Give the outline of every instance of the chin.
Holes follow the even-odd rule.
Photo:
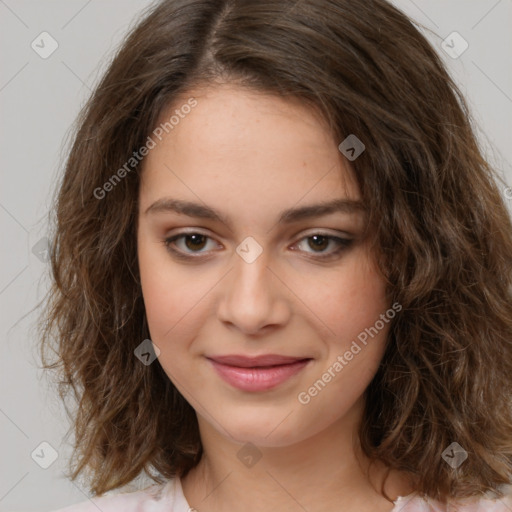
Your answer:
[[[304,433],[298,425],[290,424],[285,418],[290,419],[291,415],[287,418],[287,414],[269,414],[265,416],[261,411],[257,411],[253,414],[247,414],[242,417],[236,417],[230,416],[229,422],[219,422],[226,430],[220,429],[219,433],[225,437],[229,431],[232,440],[243,445],[249,442],[257,446],[266,447],[282,447],[290,445],[301,440],[297,437],[300,431],[302,437]]]

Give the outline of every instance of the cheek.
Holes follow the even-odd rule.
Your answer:
[[[201,329],[205,318],[210,314],[211,303],[207,300],[220,277],[206,267],[179,264],[173,261],[164,244],[141,232],[138,238],[138,256],[140,276],[146,314],[151,340],[161,349],[163,362],[172,353],[176,351],[185,350]]]
[[[138,241],[138,256],[142,290],[150,338],[160,351],[158,358],[159,363],[169,378],[181,392],[186,393],[180,386],[180,382],[186,382],[188,358],[186,356],[190,342],[194,339],[197,326],[202,324],[196,316],[201,313],[198,304],[201,291],[191,282],[192,271],[186,273],[176,265],[172,263],[163,243],[147,240],[144,235],[140,233]]]
[[[355,338],[367,328],[371,327],[389,307],[386,298],[386,290],[385,281],[378,273],[363,251],[357,251],[352,254],[341,268],[331,274],[310,292],[308,302],[313,305],[313,309],[322,323],[329,328],[328,338],[343,346],[347,341]]]
[[[159,253],[161,248],[159,244],[149,242],[143,234],[139,234],[138,243],[138,256],[140,276],[146,314],[153,341],[156,341],[156,335],[164,330],[167,324],[167,330],[171,325],[173,313],[178,302],[176,293],[173,293],[173,289],[170,285],[168,274],[163,271],[164,267]]]
[[[322,370],[330,374],[325,376],[331,392],[341,392],[349,402],[362,393],[373,377],[377,370],[384,353],[390,324],[394,315],[386,315],[391,305],[387,302],[385,281],[364,253],[354,253],[340,272],[336,274],[336,278],[331,280],[328,287],[329,293],[322,296],[320,291],[315,300],[317,304],[325,305],[320,309],[322,321],[331,329],[326,343],[327,355]],[[385,315],[383,321],[381,315]]]
[[[170,257],[167,252],[163,243],[150,239],[143,231],[138,238],[138,259],[142,290],[147,319],[153,341],[159,345],[168,337],[172,339],[175,329],[181,324],[180,320],[188,310],[192,309],[194,304],[198,301],[197,295],[199,292],[187,278],[187,273],[177,269],[176,265],[171,265]]]

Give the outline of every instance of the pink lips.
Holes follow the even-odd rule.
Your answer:
[[[208,357],[214,368],[220,376],[220,377],[233,386],[244,391],[262,391],[270,389],[277,386],[296,374],[306,366],[311,359],[309,358],[299,358],[270,354],[256,357],[250,357],[238,355]]]

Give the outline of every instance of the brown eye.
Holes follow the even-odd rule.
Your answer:
[[[183,233],[175,235],[165,239],[164,243],[168,251],[180,258],[185,259],[190,259],[199,257],[208,252],[207,250],[203,250],[208,246],[208,241],[212,239],[206,235],[198,232],[191,232],[187,233]]]
[[[204,235],[198,234],[190,234],[184,236],[186,248],[193,250],[199,250],[205,247],[205,240],[208,238]]]
[[[308,243],[310,247],[316,250],[317,249],[322,250],[328,247],[329,243],[329,237],[321,235],[314,235],[308,238],[309,241],[312,241],[312,243]]]
[[[321,233],[317,233],[303,238],[296,245],[300,247],[307,239],[307,247],[304,249],[299,249],[307,253],[315,255],[313,257],[317,259],[323,259],[332,258],[338,255],[352,244],[353,239],[343,238]],[[330,246],[335,248],[330,251],[327,250]],[[312,250],[305,250],[308,248]]]

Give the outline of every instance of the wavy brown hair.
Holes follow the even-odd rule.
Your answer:
[[[129,34],[79,116],[54,211],[51,251],[52,282],[42,322],[41,353],[44,368],[56,370],[61,398],[72,395],[76,402],[73,418],[75,441],[70,478],[86,472],[95,495],[123,486],[144,472],[157,482],[184,475],[200,461],[202,450],[195,411],[175,388],[157,361],[146,367],[134,355],[134,349],[149,336],[139,278],[136,241],[137,206],[141,164],[121,180],[100,200],[95,193],[143,145],[163,114],[177,98],[202,85],[228,82],[257,91],[297,99],[321,113],[337,142],[354,133],[367,148],[352,164],[364,202],[369,206],[369,235],[391,298],[403,307],[392,323],[382,364],[367,390],[360,437],[366,456],[414,476],[418,493],[437,499],[478,495],[510,482],[512,471],[512,311],[511,288],[512,225],[500,188],[502,180],[482,155],[465,100],[437,54],[416,26],[399,10],[383,0],[167,0],[151,6]],[[455,440],[468,452],[467,460],[455,470],[441,458],[442,451]],[[55,358],[46,358],[51,348]]]

